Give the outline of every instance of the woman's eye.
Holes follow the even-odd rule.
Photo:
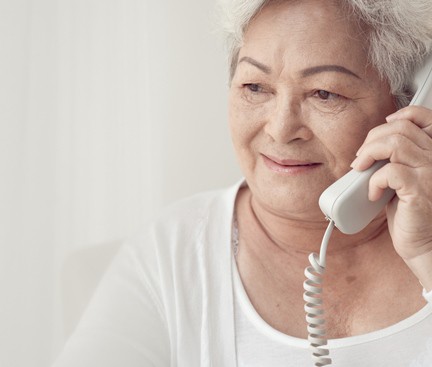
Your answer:
[[[343,110],[349,105],[350,99],[343,95],[327,91],[328,90],[314,90],[311,101],[315,104],[315,106],[323,112],[327,111],[331,111],[332,113]]]
[[[255,83],[245,83],[241,85],[241,94],[244,100],[248,102],[254,104],[260,104],[268,101],[273,95],[272,90],[269,86]]]
[[[329,92],[330,91],[322,90],[317,90],[315,93],[315,95],[319,98],[323,100],[329,100],[336,99],[341,97],[341,95]]]
[[[244,87],[248,89],[252,92],[254,93],[258,93],[263,92],[263,88],[258,84],[252,83],[246,83],[248,84],[244,84]]]

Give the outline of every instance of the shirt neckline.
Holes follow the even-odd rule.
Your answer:
[[[233,254],[232,260],[234,295],[240,307],[240,311],[244,313],[249,321],[256,327],[258,331],[275,341],[289,346],[301,348],[309,348],[309,343],[307,339],[300,338],[287,335],[275,329],[262,319],[251,303],[242,283],[235,258]],[[328,339],[328,348],[333,349],[347,347],[371,342],[375,340],[384,338],[398,333],[416,325],[426,318],[432,315],[432,305],[427,303],[424,307],[409,317],[399,322],[388,327],[364,334],[335,339]]]

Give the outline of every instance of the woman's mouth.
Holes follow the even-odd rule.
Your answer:
[[[322,164],[318,162],[313,162],[304,160],[282,159],[275,157],[266,155],[262,155],[265,165],[271,170],[275,172],[289,174],[299,174],[308,172],[316,168]]]

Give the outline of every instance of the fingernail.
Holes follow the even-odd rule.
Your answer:
[[[356,168],[356,167],[358,163],[359,158],[357,156],[353,161],[350,166],[352,168]]]
[[[389,115],[385,118],[387,122],[392,122],[396,120],[397,120],[397,116],[396,113],[391,114]]]

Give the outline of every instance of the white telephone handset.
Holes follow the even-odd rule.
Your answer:
[[[382,197],[378,201],[372,202],[368,200],[368,186],[371,175],[388,162],[388,160],[375,162],[369,169],[361,172],[352,170],[338,180],[326,189],[321,195],[319,201],[319,205],[326,217],[332,220],[340,231],[346,234],[353,234],[358,232],[367,226],[392,198],[395,194],[393,190],[387,189]],[[415,75],[413,86],[416,91],[410,105],[421,105],[432,109],[432,53],[426,60],[424,65]]]

